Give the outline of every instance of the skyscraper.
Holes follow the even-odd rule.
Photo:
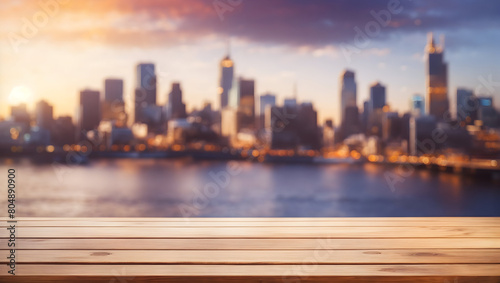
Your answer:
[[[433,140],[433,133],[437,126],[437,122],[434,116],[426,115],[427,116],[415,117],[411,117],[409,121],[409,151],[410,155],[414,156],[418,156],[424,154],[433,154],[435,149],[434,147],[430,148],[426,145],[426,142]]]
[[[482,121],[484,126],[492,128],[494,128],[498,127],[498,121],[497,116],[498,114],[496,110],[493,105],[493,97],[489,96],[491,97],[481,96],[483,97],[478,97],[478,119]]]
[[[386,88],[380,82],[376,82],[371,85],[370,90],[370,101],[371,109],[370,109],[372,112],[377,109],[383,109],[383,108],[386,104]]]
[[[148,121],[144,114],[144,110],[150,106],[156,105],[156,100],[157,92],[156,79],[155,68],[154,64],[146,63],[142,63],[137,65],[136,72],[136,85],[134,103],[135,101],[134,110],[135,118],[135,122],[139,122],[144,123]]]
[[[317,113],[313,106],[312,102],[306,102],[299,105],[298,122],[298,133],[300,145],[310,149],[318,149],[321,147],[321,143],[318,126],[317,119]]]
[[[104,94],[104,98],[103,100],[108,102],[110,103],[123,101],[123,80],[121,79],[106,79],[104,89],[105,89]]]
[[[53,108],[50,104],[43,100],[40,100],[36,105],[36,112],[35,110],[36,122],[37,126],[38,126],[44,129],[51,130],[54,121],[53,118]]]
[[[397,140],[401,137],[402,129],[402,124],[403,120],[402,119],[397,112],[387,112],[383,114],[382,123],[382,130],[381,132],[383,141],[388,142]]]
[[[112,120],[119,121],[123,124],[127,123],[126,122],[125,106],[123,98],[123,80],[119,79],[106,79],[104,83],[104,96],[102,100],[101,110],[102,114],[102,120]]]
[[[241,119],[239,125],[243,128],[248,128],[253,129],[255,126],[255,84],[254,80],[250,80],[239,78],[238,83],[238,95],[239,99],[238,106],[238,111],[240,115]]]
[[[477,119],[478,103],[477,99],[474,95],[473,91],[468,89],[462,88],[457,88],[456,111],[456,119],[460,122],[462,126],[473,124],[473,122]]]
[[[229,92],[232,87],[233,83],[234,69],[234,62],[230,59],[229,50],[227,56],[222,59],[220,63],[220,78],[219,82],[218,93],[220,96],[220,110],[228,106],[229,98]]]
[[[54,120],[54,129],[52,133],[51,138],[55,145],[60,145],[71,144],[75,143],[75,137],[76,129],[71,116],[60,116]]]
[[[265,116],[265,110],[268,106],[272,106],[276,105],[276,96],[271,94],[265,94],[261,96],[260,97],[260,110],[259,115],[263,116],[264,114]]]
[[[183,104],[182,91],[180,85],[180,83],[176,82],[172,84],[172,89],[168,97],[167,112],[167,116],[169,120],[172,119],[179,119],[186,118],[186,108],[184,102]]]
[[[427,114],[435,117],[438,121],[443,120],[448,113],[449,109],[448,92],[447,65],[444,61],[444,37],[441,41],[441,46],[436,46],[432,33],[430,32],[427,46],[426,47],[426,57],[427,61],[426,72],[426,110]]]
[[[370,108],[370,100],[365,100],[363,103],[363,111],[361,115],[361,124],[363,132],[366,132],[368,128],[369,125],[368,124],[370,116],[371,111]]]
[[[260,129],[265,127],[265,114],[266,108],[268,108],[276,105],[276,96],[271,94],[267,94],[260,96],[260,104],[259,121],[259,125]]]
[[[267,109],[265,116],[265,127],[270,131],[269,144],[270,148],[275,149],[294,149],[298,147],[300,141],[299,138],[299,108],[295,105],[293,106],[286,105],[282,106],[273,106]]]
[[[341,117],[341,124],[343,123],[345,115],[346,109],[349,107],[356,107],[357,91],[355,79],[355,73],[349,70],[345,70],[340,77],[340,99],[341,99],[340,103],[341,107],[340,111]]]
[[[410,107],[413,113],[418,116],[426,114],[425,113],[425,104],[423,96],[419,94],[414,94],[411,99],[411,103]]]
[[[341,128],[341,138],[346,138],[350,136],[351,135],[357,134],[360,132],[361,128],[360,121],[359,110],[357,106],[347,106],[344,110],[344,117],[341,119],[343,120]]]
[[[23,102],[22,104],[11,106],[11,116],[14,122],[25,123],[23,124],[29,125],[31,120],[30,117],[29,113],[27,109],[27,105]]]
[[[99,125],[101,119],[100,114],[100,91],[88,90],[88,89],[80,92],[80,99],[78,120],[79,130],[82,131],[88,131],[96,129]]]

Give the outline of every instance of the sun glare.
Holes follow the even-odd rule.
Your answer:
[[[17,105],[23,103],[27,103],[25,104],[32,102],[33,98],[33,96],[32,92],[28,87],[24,86],[17,86],[13,88],[8,97],[8,101],[10,105]]]

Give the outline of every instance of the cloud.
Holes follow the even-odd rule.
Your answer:
[[[303,0],[159,0],[126,1],[112,0],[92,0],[84,1],[68,0],[67,4],[60,5],[58,12],[51,20],[55,23],[45,26],[40,35],[52,40],[63,41],[88,40],[99,43],[123,46],[167,46],[182,43],[197,42],[205,38],[216,36],[223,38],[235,37],[252,42],[292,46],[298,48],[308,46],[318,56],[337,56],[336,48],[332,45],[354,42],[355,27],[363,28],[370,22],[376,20],[372,14],[387,10],[388,4],[396,1],[402,9],[399,13],[390,14],[390,23],[382,27],[374,40],[382,41],[399,34],[428,32],[433,30],[454,31],[462,29],[492,30],[500,28],[500,2],[485,0],[466,0],[462,1],[444,0],[439,1],[395,0],[357,0],[353,1]],[[40,4],[57,0],[4,0],[0,13],[0,21],[6,30],[4,23],[9,23],[7,29],[14,32],[20,32],[22,27],[21,17],[31,20],[35,13],[44,9]],[[452,41],[458,44],[466,43],[459,40]]]

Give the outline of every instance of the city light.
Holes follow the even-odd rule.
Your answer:
[[[47,158],[64,159],[61,155],[73,152],[90,159],[97,157],[192,157],[196,159],[245,160],[265,162],[352,163],[375,163],[379,165],[424,165],[433,171],[435,167],[451,168],[456,167],[474,169],[476,165],[494,167],[500,155],[500,112],[495,105],[496,91],[483,76],[476,83],[464,79],[464,74],[472,78],[477,76],[477,68],[460,69],[458,56],[448,56],[444,43],[445,33],[438,39],[419,18],[419,36],[415,38],[419,53],[415,54],[404,48],[393,54],[393,46],[383,40],[377,43],[379,48],[364,50],[366,54],[356,59],[366,64],[349,64],[352,54],[343,53],[348,62],[339,63],[336,53],[344,47],[343,43],[330,42],[328,46],[276,49],[269,43],[269,50],[258,50],[250,38],[233,37],[238,52],[234,52],[228,39],[225,50],[221,47],[225,40],[215,34],[210,37],[213,44],[208,48],[199,44],[186,44],[174,51],[166,50],[146,56],[138,46],[136,57],[122,57],[119,65],[106,64],[106,75],[97,70],[88,76],[60,73],[60,85],[71,83],[72,93],[64,94],[77,104],[63,109],[60,102],[64,87],[56,91],[40,81],[35,93],[48,96],[34,102],[33,82],[26,80],[8,86],[11,90],[7,97],[10,112],[0,123],[0,134],[5,140],[0,148],[10,155],[34,156],[38,153],[50,153]],[[415,62],[391,66],[390,76],[384,73],[393,59],[404,58]],[[301,64],[285,64],[281,55],[300,59]],[[200,52],[194,59],[185,58],[185,49]],[[373,55],[385,63],[374,66],[370,60]],[[315,69],[320,61],[336,67]],[[198,102],[192,93],[208,95]],[[270,50],[274,51],[257,60],[255,54],[265,53]],[[163,60],[164,53],[174,56],[176,60]],[[410,101],[409,108],[402,107],[401,99]],[[87,70],[89,63],[78,62],[80,68]],[[54,59],[62,71],[65,62]],[[480,159],[463,165],[463,160]],[[338,78],[338,82],[330,83],[332,77]],[[200,60],[203,54],[212,59]],[[416,80],[416,74],[420,74],[423,80]],[[73,115],[59,115],[70,111]],[[419,93],[408,94],[408,89]],[[130,44],[141,41],[134,38]]]

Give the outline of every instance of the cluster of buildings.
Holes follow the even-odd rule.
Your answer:
[[[362,107],[358,107],[356,73],[346,69],[340,76],[340,98],[339,109],[341,118],[336,125],[329,119],[319,126],[317,112],[311,102],[297,102],[296,90],[293,96],[278,104],[275,95],[267,93],[256,98],[255,80],[235,76],[235,65],[229,53],[219,62],[220,77],[218,92],[219,107],[214,110],[209,102],[200,109],[188,112],[183,99],[182,85],[178,82],[173,82],[165,105],[157,104],[157,77],[154,64],[142,63],[137,65],[132,105],[125,105],[123,79],[110,78],[105,80],[103,90],[81,90],[75,121],[68,115],[54,119],[52,106],[45,101],[38,101],[34,113],[30,113],[24,105],[12,106],[10,119],[0,122],[0,148],[16,151],[27,145],[58,146],[71,146],[83,140],[98,141],[100,150],[161,149],[197,144],[210,148],[256,148],[319,151],[333,151],[346,148],[368,155],[385,155],[394,154],[417,155],[444,153],[456,153],[492,156],[500,153],[500,115],[493,105],[493,98],[462,88],[457,89],[455,112],[451,113],[448,95],[448,66],[444,59],[444,47],[435,43],[431,34],[426,49],[426,96],[414,95],[411,99],[411,111],[402,114],[391,109],[386,97],[386,86],[378,81],[370,86],[369,99],[363,102]]]
[[[456,108],[451,110],[448,95],[448,66],[444,59],[444,45],[437,45],[430,33],[426,51],[426,92],[425,96],[414,94],[411,99],[410,111],[402,114],[392,110],[386,99],[386,87],[380,82],[376,82],[371,85],[369,91],[370,95],[368,100],[364,101],[362,111],[357,107],[357,86],[354,72],[349,70],[344,71],[340,78],[341,120],[334,137],[325,142],[325,146],[331,146],[340,141],[366,154],[383,155],[408,155],[412,156],[441,154],[445,153],[454,154],[488,156],[495,155],[500,152],[500,113],[494,108],[493,97],[474,93],[471,89],[458,88],[456,94]]]

